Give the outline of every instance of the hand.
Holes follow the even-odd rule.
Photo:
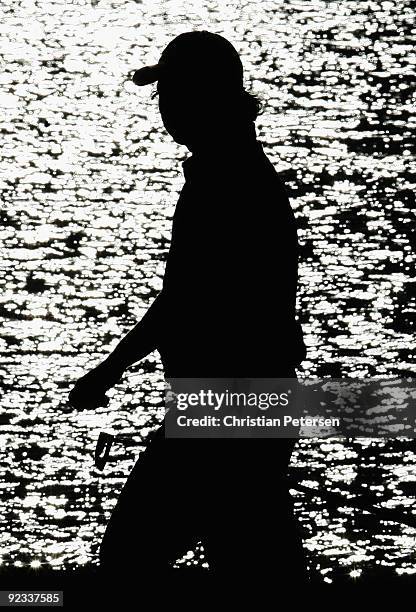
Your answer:
[[[104,362],[78,380],[69,394],[69,402],[72,407],[81,410],[92,409],[103,406],[108,406],[109,400],[105,393],[115,384],[120,380],[122,373],[116,372]]]

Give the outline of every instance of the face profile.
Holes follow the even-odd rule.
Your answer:
[[[191,151],[211,145],[214,140],[218,141],[227,136],[228,132],[232,131],[237,117],[238,105],[237,96],[233,96],[231,92],[214,87],[210,87],[204,83],[190,82],[186,80],[163,77],[159,81],[157,86],[159,109],[164,127],[173,139],[179,144],[187,146]]]
[[[238,53],[231,43],[221,36],[203,31],[182,33],[168,44],[162,54],[158,64],[141,68],[134,73],[133,82],[140,87],[157,81],[159,107],[164,127],[177,143],[185,145],[192,151],[206,147],[212,148],[213,143],[225,138],[230,134],[238,138],[238,133],[249,122],[254,121],[258,111],[258,104],[256,99],[243,88],[243,67]]]
[[[202,131],[201,122],[198,120],[203,113],[201,106],[201,99],[192,88],[189,83],[176,81],[165,77],[160,80],[157,85],[159,109],[164,127],[173,139],[179,144],[185,145],[192,150],[192,144],[197,137],[198,133],[198,123]]]

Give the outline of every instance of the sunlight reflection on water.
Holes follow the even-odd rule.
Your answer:
[[[114,391],[111,408],[78,415],[66,409],[69,383],[98,361],[146,309],[160,289],[175,202],[183,180],[178,163],[186,154],[160,131],[161,123],[147,87],[137,91],[127,78],[130,71],[144,62],[154,62],[167,42],[181,31],[205,27],[229,37],[243,54],[247,84],[264,99],[265,108],[257,123],[260,140],[286,183],[299,224],[302,248],[299,308],[309,350],[301,371],[306,375],[341,376],[402,375],[415,372],[411,345],[416,317],[414,270],[414,116],[414,32],[410,2],[324,2],[288,1],[278,8],[271,2],[193,2],[57,1],[5,0],[0,8],[3,64],[0,99],[3,108],[0,182],[4,205],[0,214],[2,265],[0,306],[3,391],[1,409],[0,517],[10,528],[0,534],[3,563],[47,563],[57,566],[95,562],[98,541],[125,478],[162,411],[162,375],[159,361],[152,355]],[[343,508],[339,512],[317,499],[295,494],[312,564],[328,581],[335,572],[358,578],[364,568],[385,567],[402,574],[415,571],[415,532],[408,526],[372,521],[363,513]],[[331,441],[300,441],[292,467],[305,481],[401,508],[412,506],[416,489],[416,459],[413,441]],[[117,458],[102,475],[93,468],[92,452],[101,429],[122,433],[131,442],[115,449]]]

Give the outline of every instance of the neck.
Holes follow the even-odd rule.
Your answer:
[[[209,154],[220,149],[239,149],[248,147],[256,142],[256,132],[254,122],[247,122],[241,125],[232,125],[228,124],[213,130],[194,142],[187,145],[188,149],[195,155],[199,156]]]

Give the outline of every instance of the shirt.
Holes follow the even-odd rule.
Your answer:
[[[259,142],[253,137],[234,147],[192,156],[183,163],[185,183],[180,195],[173,220],[171,247],[167,259],[162,292],[158,299],[158,347],[167,377],[283,377],[305,358],[305,349],[301,328],[296,319],[295,310],[298,273],[298,243],[295,219],[282,183]]]

